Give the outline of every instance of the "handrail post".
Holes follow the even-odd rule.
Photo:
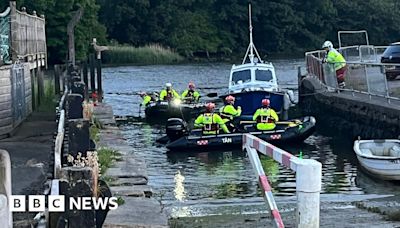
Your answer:
[[[12,214],[10,208],[10,203],[9,201],[11,193],[12,195],[11,188],[11,163],[10,158],[8,152],[4,150],[0,150],[0,219],[2,227],[6,227],[11,228],[13,227],[13,223]],[[5,192],[1,192],[2,189]]]
[[[275,225],[280,224],[276,221],[281,221],[273,196],[269,192],[270,190],[269,184],[264,172],[257,155],[257,151],[262,154],[270,157],[284,166],[296,172],[296,193],[297,197],[296,222],[296,227],[301,228],[319,228],[320,206],[320,193],[321,189],[322,167],[321,163],[315,160],[309,159],[300,159],[293,155],[281,149],[250,134],[245,134],[243,137],[243,143],[242,148],[246,150],[256,174],[259,178],[261,187],[263,188],[266,194],[266,199],[274,217]],[[275,217],[274,210],[275,208],[279,217]]]
[[[296,192],[297,198],[296,221],[297,227],[302,228],[319,228],[320,204],[321,178],[322,176],[322,167],[321,163],[311,159],[302,159],[297,162],[296,179]]]
[[[256,175],[258,178],[260,186],[263,190],[264,192],[264,196],[266,200],[274,221],[274,227],[279,228],[284,228],[284,225],[277,206],[274,199],[268,180],[265,174],[261,163],[258,157],[257,150],[247,145],[246,148],[247,153],[250,159],[251,163]]]

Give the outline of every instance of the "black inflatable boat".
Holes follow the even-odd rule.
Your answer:
[[[170,118],[181,118],[188,119],[195,118],[199,115],[205,111],[205,104],[201,103],[195,103],[191,104],[181,103],[167,102],[161,101],[163,102],[155,102],[148,105],[145,110],[146,118],[153,121],[156,120],[161,121],[165,121]]]
[[[254,129],[255,125],[253,121],[241,121],[241,130],[238,132],[228,134],[202,135],[202,130],[194,130],[187,132],[187,126],[185,122],[180,119],[176,118],[169,119],[166,128],[167,135],[157,141],[160,143],[165,143],[167,148],[171,150],[195,150],[193,149],[204,150],[221,147],[242,146],[242,138],[243,134],[249,133],[269,142],[276,144],[291,142],[302,142],[312,134],[315,130],[316,119],[311,116],[307,116],[300,119],[296,119],[283,122],[278,122],[275,129],[271,131],[259,131]]]

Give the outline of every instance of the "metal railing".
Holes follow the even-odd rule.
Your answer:
[[[350,46],[339,48],[339,52],[342,53],[342,54],[347,61],[361,62],[372,63],[379,63],[382,55],[387,46],[362,45],[353,45],[355,46]]]
[[[364,61],[346,61],[347,69],[345,75],[345,87],[339,88],[334,64],[324,63],[322,61],[324,57],[323,51],[306,52],[306,64],[308,75],[316,77],[320,82],[328,88],[333,89],[338,92],[343,91],[352,91],[354,97],[356,93],[368,95],[371,100],[373,96],[386,98],[389,104],[392,100],[400,100],[400,88],[390,84],[387,79],[393,70],[400,72],[400,64],[385,64],[374,61],[378,59],[377,54],[377,48],[374,48],[370,62],[366,61],[367,57],[362,60]]]
[[[10,208],[10,197],[12,193],[11,188],[11,163],[10,158],[8,152],[4,150],[0,150],[0,219],[1,227],[13,228],[13,223],[12,214]]]
[[[274,225],[279,228],[284,227],[282,220],[272,194],[270,185],[262,167],[257,152],[270,157],[286,167],[296,172],[296,193],[297,197],[296,220],[296,227],[302,227],[313,228],[319,227],[320,203],[320,198],[322,171],[322,166],[320,162],[310,159],[300,159],[291,154],[264,141],[250,134],[245,134],[243,137],[243,147],[247,152],[260,184],[260,185],[264,192],[266,200],[274,220]]]
[[[54,162],[54,178],[59,178],[60,173],[62,166],[62,153],[63,145],[65,134],[65,120],[66,122],[65,103],[66,97],[68,94],[68,88],[66,85],[64,91],[63,95],[60,100],[59,105],[57,108],[57,116],[59,116],[58,121],[58,126],[57,135],[55,141]]]

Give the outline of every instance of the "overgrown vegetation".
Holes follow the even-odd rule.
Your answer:
[[[99,162],[100,169],[100,173],[103,175],[109,167],[111,167],[114,163],[116,161],[121,157],[121,155],[118,151],[110,149],[111,148],[101,148],[97,150],[97,154]]]
[[[89,129],[90,136],[90,140],[91,139],[95,142],[97,143],[98,142],[100,138],[99,137],[99,131],[101,130],[94,125],[91,125]]]
[[[119,46],[112,46],[109,51],[105,52],[103,56],[103,62],[107,64],[115,65],[132,64],[144,65],[155,64],[169,64],[181,62],[184,59],[178,54],[169,48],[165,48],[157,44],[147,45],[143,47]]]
[[[54,110],[56,106],[56,101],[54,84],[52,80],[45,80],[44,83],[44,91],[43,96],[40,97],[40,104],[38,108],[39,111],[44,112],[54,112]]]
[[[129,1],[123,0],[51,0],[17,0],[17,7],[25,6],[30,14],[34,9],[39,14],[45,14],[48,51],[50,64],[64,61],[67,51],[67,41],[66,30],[68,22],[71,18],[72,12],[77,10],[80,6],[84,8],[84,14],[76,29],[75,41],[78,59],[82,59],[89,52],[91,39],[96,36],[100,45],[107,44],[107,40],[122,44],[137,47],[155,43],[172,48],[185,57],[204,55],[239,56],[243,55],[248,43],[248,30],[247,1],[237,0],[224,1],[204,0],[172,0],[168,1],[156,0]],[[301,54],[306,50],[320,48],[323,41],[330,38],[337,46],[337,30],[355,30],[366,29],[370,36],[370,44],[386,44],[397,41],[400,36],[399,23],[400,0],[309,0],[305,1],[293,0],[252,0],[253,11],[254,41],[262,55],[269,54],[285,53],[290,55]],[[9,0],[0,0],[1,10],[5,10]],[[135,57],[124,57],[123,60]]]
[[[103,127],[101,123],[96,118],[92,118],[92,122],[90,127],[89,130],[90,135],[90,139],[97,143],[100,139],[100,134],[99,136],[100,129],[103,129]]]

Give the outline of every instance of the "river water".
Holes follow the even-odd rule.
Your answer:
[[[255,213],[267,210],[261,198],[261,192],[250,162],[244,153],[239,150],[219,151],[194,153],[189,151],[176,153],[168,152],[165,147],[154,145],[155,139],[163,135],[163,125],[150,125],[144,122],[138,121],[124,124],[120,126],[129,143],[134,149],[134,153],[145,158],[148,169],[149,183],[153,188],[157,197],[166,207],[173,217],[182,216],[193,216],[229,213]],[[139,105],[141,101],[139,96],[129,94],[141,91],[160,91],[166,82],[171,82],[177,91],[183,91],[189,81],[193,81],[202,94],[213,92],[222,93],[227,88],[229,73],[231,65],[225,64],[204,64],[198,65],[136,66],[109,68],[103,70],[104,79],[105,101],[113,106],[115,115],[126,116],[139,116]],[[322,163],[323,174],[322,179],[322,193],[365,194],[392,194],[400,192],[400,186],[395,183],[379,181],[363,173],[358,166],[358,162],[352,149],[353,144],[352,139],[344,137],[333,129],[325,129],[319,125],[316,132],[301,144],[284,146],[284,149],[295,155],[302,153],[303,158],[310,158],[315,159]],[[295,196],[295,174],[268,158],[262,156],[262,163],[265,171],[268,175],[275,196]],[[275,60],[274,64],[279,82],[281,87],[294,89],[297,96],[297,66],[304,66],[304,60]]]

